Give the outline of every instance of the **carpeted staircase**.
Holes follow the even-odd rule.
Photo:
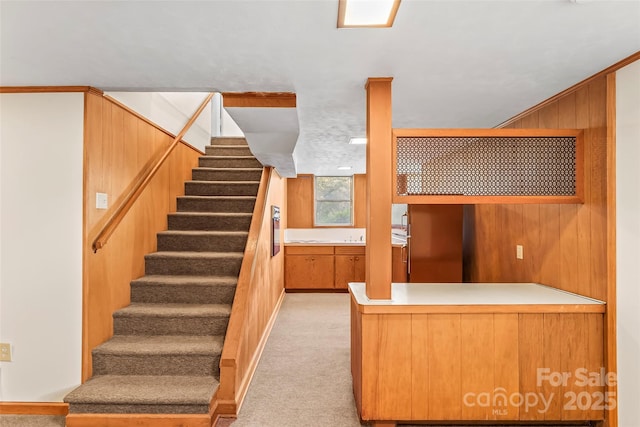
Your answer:
[[[218,386],[220,356],[262,171],[262,166],[251,154],[244,138],[212,138],[212,145],[206,148],[206,155],[199,158],[199,167],[193,170],[192,181],[185,182],[185,195],[177,200],[178,211],[168,216],[168,230],[157,234],[157,252],[145,256],[145,276],[131,282],[131,304],[113,314],[114,337],[93,350],[93,377],[65,397],[70,413],[90,413],[205,414],[209,412],[209,404]]]

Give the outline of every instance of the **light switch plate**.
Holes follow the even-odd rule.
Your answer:
[[[521,245],[517,245],[516,248],[516,258],[519,259],[523,259],[523,246]]]
[[[11,360],[11,345],[8,343],[0,343],[0,361],[10,362]]]
[[[107,193],[96,193],[96,209],[103,209],[103,210],[108,208],[108,197]]]

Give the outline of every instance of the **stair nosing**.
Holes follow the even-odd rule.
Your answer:
[[[234,185],[232,184],[241,185],[259,185],[260,181],[224,181],[214,180],[210,181],[206,180],[187,180],[189,181],[185,181],[185,184],[191,183],[200,184],[209,184]]]
[[[248,232],[244,231],[236,231],[214,230],[164,230],[157,233],[157,235],[209,235],[213,236],[217,235],[224,236],[245,236],[249,234]]]

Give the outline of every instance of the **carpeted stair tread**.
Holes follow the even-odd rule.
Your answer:
[[[190,355],[194,354],[201,355],[213,355],[222,351],[223,339],[221,336],[190,336],[186,335],[172,336],[166,336],[162,335],[158,336],[131,336],[117,335],[108,341],[95,348],[94,353],[114,354],[125,355]]]
[[[168,251],[221,252],[244,252],[248,235],[248,232],[238,231],[217,231],[171,230],[157,233],[157,252]]]
[[[262,168],[209,168],[203,167],[201,168],[194,168],[192,171],[192,179],[200,181],[244,181],[248,180],[259,181],[262,173]]]
[[[79,404],[108,404],[131,405],[204,405],[208,406],[212,395],[219,383],[214,377],[206,376],[146,376],[124,375],[104,375],[94,377],[85,382],[82,387],[76,389],[65,397],[65,402]]]
[[[235,286],[237,283],[237,277],[231,276],[190,276],[160,275],[146,275],[148,276],[143,276],[131,282],[132,285],[172,285],[195,286]]]
[[[150,303],[171,303],[204,304],[213,303],[232,304],[237,283],[237,277],[231,276],[187,276],[165,275],[151,275],[142,277],[131,282],[131,302]]]
[[[156,233],[159,235],[177,235],[190,236],[192,237],[201,235],[229,237],[234,236],[247,236],[249,232],[243,231],[213,231],[207,230],[203,231],[195,230],[168,230]]]
[[[250,196],[179,196],[177,200],[178,211],[182,212],[186,211],[195,212],[241,212],[248,213],[253,212],[256,197]]]
[[[245,137],[212,137],[211,140],[211,146],[224,145],[247,145],[247,142]]]
[[[252,154],[249,145],[242,145],[239,144],[235,145],[225,145],[205,146],[205,155],[214,155],[237,156],[251,156]]]
[[[251,168],[262,167],[262,164],[253,156],[201,156],[198,161],[198,167],[225,167],[229,168],[233,167],[244,168]]]
[[[229,317],[232,308],[226,304],[161,304],[139,303],[133,303],[128,306],[118,310],[113,314],[114,318],[137,317],[143,316],[154,317]]]
[[[256,194],[259,186],[259,181],[187,181],[185,184],[185,195],[190,196],[239,196],[243,195],[248,196],[252,196]]]
[[[188,230],[207,231],[230,230],[248,230],[252,217],[252,213],[220,212],[176,212],[168,215],[168,226],[169,230]]]
[[[207,252],[185,251],[163,251],[145,255],[145,274],[152,275],[167,275],[171,274],[176,275],[221,275],[225,276],[236,275],[239,273],[243,256],[243,252]]]

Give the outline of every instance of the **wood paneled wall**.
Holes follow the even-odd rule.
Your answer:
[[[101,96],[89,92],[85,96],[84,192],[83,263],[83,348],[82,381],[91,376],[91,350],[111,337],[113,333],[112,312],[130,303],[130,281],[144,275],[144,255],[156,250],[156,233],[167,228],[167,214],[176,210],[176,197],[184,193],[184,181],[189,179],[201,153],[186,144],[179,144],[113,234],[105,247],[96,253],[91,250],[92,241],[108,216],[109,210],[99,210],[95,208],[95,192],[107,193],[110,209],[114,208],[132,183],[159,153],[169,146],[173,137]]]
[[[287,227],[292,228],[314,228],[314,208],[315,204],[314,197],[314,175],[302,174],[295,178],[287,178]],[[354,202],[353,227],[358,228],[366,228],[366,175],[362,174],[357,174],[353,176]]]
[[[603,391],[604,377],[597,377],[598,383],[582,381],[588,375],[599,374],[603,361],[603,315],[598,313],[554,313],[414,314],[361,314],[352,298],[351,311],[352,369],[356,404],[363,420],[377,420],[478,421],[482,420],[541,421],[603,420],[603,407],[597,402],[576,404],[575,396],[581,394],[597,399]],[[539,368],[548,369],[547,373],[568,373],[566,381],[549,380]],[[518,404],[518,395],[527,399]]]
[[[281,208],[281,218],[287,216],[284,207],[286,188],[286,180],[280,177],[275,169],[271,169],[268,187],[258,236],[249,236],[250,240],[255,238],[255,263],[249,280],[242,281],[243,272],[241,271],[228,330],[222,355],[220,388],[217,396],[218,414],[236,415],[243,400],[278,311],[284,296],[284,249],[272,257],[271,236],[271,206],[275,205]],[[280,241],[283,242],[284,230],[281,220]],[[245,263],[249,259],[245,253]],[[257,203],[261,202],[259,195]]]
[[[532,111],[509,126],[516,128],[577,128],[585,130],[585,160],[584,164],[585,204],[495,205],[477,205],[465,207],[465,280],[475,282],[537,282],[590,297],[607,301],[607,133],[606,110],[607,87],[606,76],[601,76],[537,110]],[[516,245],[524,246],[524,260],[516,260]]]

